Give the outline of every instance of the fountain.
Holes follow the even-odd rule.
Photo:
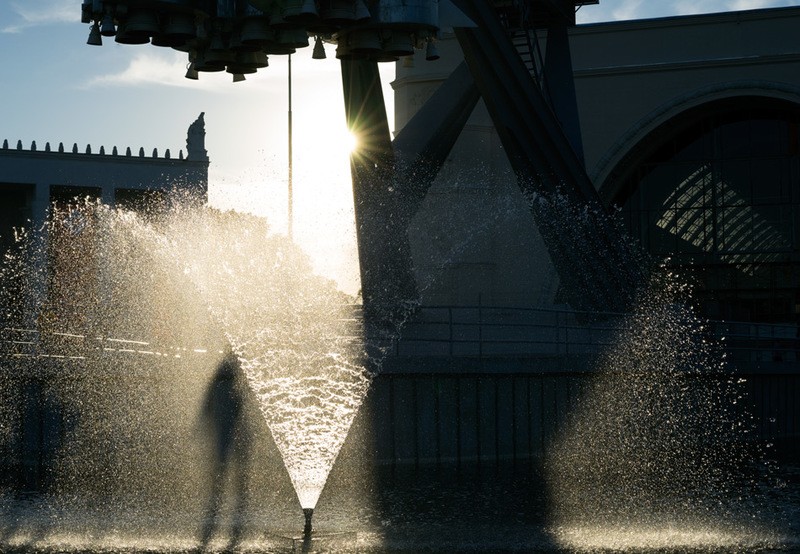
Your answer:
[[[618,338],[599,362],[599,376],[582,391],[579,406],[548,452],[547,473],[552,495],[551,515],[559,541],[571,548],[642,548],[661,543],[693,549],[714,534],[717,545],[750,548],[762,547],[754,537],[770,537],[763,525],[763,499],[751,492],[754,484],[764,477],[756,442],[749,437],[753,430],[742,398],[744,380],[726,369],[721,349],[708,332],[708,324],[692,310],[689,288],[662,266],[655,271],[650,286],[644,287]]]
[[[461,467],[461,411],[476,419],[477,435],[494,430],[495,468],[504,467],[499,445],[501,369],[490,367],[494,406],[486,404],[480,376],[467,392],[440,393],[419,396],[412,381],[413,414],[418,402],[435,414],[437,442],[449,431],[455,434],[457,470],[450,474],[437,449],[438,474],[430,475],[418,458],[413,478],[381,481],[376,506],[366,508],[337,463],[384,354],[380,343],[370,344],[351,300],[311,272],[301,252],[270,234],[263,221],[245,216],[177,207],[167,218],[152,222],[95,205],[75,206],[45,228],[52,249],[26,252],[5,259],[6,357],[14,371],[3,374],[2,395],[23,397],[59,413],[66,441],[51,440],[47,422],[41,422],[43,450],[49,457],[35,487],[46,492],[33,502],[4,501],[2,518],[27,523],[6,529],[0,542],[13,548],[177,550],[275,549],[278,534],[253,536],[253,529],[280,529],[293,490],[305,518],[301,549],[311,550],[315,509],[332,482],[346,482],[348,491],[324,506],[332,512],[344,498],[341,520],[371,530],[372,541],[342,547],[369,551],[703,549],[760,549],[796,546],[796,527],[786,541],[769,524],[796,511],[771,511],[758,488],[770,479],[748,439],[751,427],[742,406],[742,383],[727,371],[681,280],[660,272],[640,276],[640,258],[596,210],[600,201],[580,162],[579,145],[560,131],[578,122],[558,105],[558,122],[500,23],[487,2],[458,2],[467,15],[454,30],[526,197],[573,304],[597,311],[630,309],[619,335],[601,357],[596,378],[582,388],[565,423],[554,408],[554,430],[539,429],[546,456],[540,476],[532,459],[521,477],[516,466],[485,478],[478,447],[475,479]],[[365,292],[366,299],[408,300],[410,281],[387,278],[409,270],[403,237],[410,209],[397,199],[409,195],[421,202],[430,182],[401,187],[382,103],[372,91],[378,74],[372,60],[411,55],[417,46],[433,46],[440,26],[431,3],[382,2],[341,23],[333,8],[316,13],[315,3],[248,1],[210,7],[200,3],[152,2],[129,17],[124,3],[83,2],[83,22],[91,24],[90,44],[100,45],[101,25],[120,42],[152,42],[189,52],[189,78],[225,67],[237,80],[267,64],[249,51],[257,44],[272,53],[287,53],[308,43],[304,25],[318,38],[339,43],[349,121],[366,129],[363,156],[352,158],[363,265],[385,289]],[[459,126],[425,117],[419,128],[445,126],[424,142],[422,132],[404,141],[419,158]],[[552,15],[551,40],[566,40],[571,11]],[[17,440],[15,414],[4,414],[3,447]],[[453,400],[456,430],[439,428],[445,400]],[[252,10],[284,7],[274,30]],[[562,185],[575,205],[541,200]],[[469,105],[467,88],[445,96],[449,103]],[[550,48],[546,66],[553,66],[567,48]],[[171,24],[162,28],[152,12],[164,8]],[[227,35],[249,35],[245,53]],[[556,96],[568,98],[575,88],[567,78]],[[63,522],[57,534],[39,522],[44,518]],[[154,530],[161,533],[153,544],[141,541]],[[530,413],[532,388],[528,380],[524,388]],[[507,378],[513,403],[517,376]],[[440,119],[462,119],[447,108]],[[581,314],[589,322],[603,316]]]
[[[656,277],[637,299],[631,319],[602,360],[603,372],[582,394],[569,422],[554,439],[541,479],[535,472],[441,472],[423,470],[409,477],[382,477],[362,463],[370,454],[368,441],[350,441],[344,464],[336,463],[381,363],[383,348],[366,340],[353,301],[311,271],[307,258],[283,237],[272,235],[262,218],[175,203],[168,216],[143,217],[86,201],[54,214],[44,228],[51,247],[37,251],[37,232],[20,235],[19,249],[4,257],[1,297],[4,315],[2,394],[2,446],[5,452],[18,440],[19,421],[7,410],[24,396],[58,417],[40,426],[44,451],[37,496],[0,495],[1,545],[12,550],[155,550],[162,551],[315,549],[312,519],[321,497],[327,536],[359,528],[359,535],[345,533],[336,550],[378,552],[424,548],[434,551],[467,548],[488,551],[531,549],[774,547],[788,542],[769,528],[772,519],[752,468],[746,421],[739,411],[741,386],[724,368],[700,318],[691,311],[688,290],[675,276]],[[303,537],[294,538],[298,502],[304,516]]]
[[[259,433],[245,411],[258,408],[305,515],[305,536],[310,539],[313,510],[379,364],[380,347],[366,347],[357,306],[330,282],[312,274],[308,260],[289,240],[270,234],[263,219],[176,203],[168,218],[153,219],[78,200],[66,209],[56,209],[42,231],[20,237],[19,248],[4,259],[3,281],[5,365],[2,393],[11,397],[26,387],[26,379],[43,389],[35,392],[58,408],[63,444],[54,445],[41,487],[77,505],[119,503],[122,494],[141,506],[173,506],[178,497],[186,506],[207,504],[205,518],[221,518],[229,488],[239,489],[237,503],[253,493],[242,448],[265,452],[253,443]],[[3,426],[4,450],[13,447],[19,425],[10,414]],[[216,524],[208,523],[201,532],[203,545],[211,540]],[[47,234],[49,246],[42,248],[35,236]],[[170,482],[172,500],[159,490]],[[200,460],[210,456],[210,477]],[[199,460],[187,464],[185,448]],[[201,443],[186,447],[186,437]]]

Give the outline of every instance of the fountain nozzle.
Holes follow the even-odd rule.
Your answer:
[[[305,518],[304,537],[309,538],[312,532],[312,526],[313,508],[304,508],[303,511]]]

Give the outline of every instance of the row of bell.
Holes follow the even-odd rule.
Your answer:
[[[230,47],[237,50],[264,50],[278,43],[292,42],[275,37],[287,33],[331,36],[341,32],[366,34],[378,32],[374,30],[349,31],[347,27],[369,24],[371,17],[364,0],[283,0],[281,7],[273,0],[263,0],[261,7],[266,8],[263,12],[248,5],[243,19],[221,18],[198,18],[192,13],[177,10],[158,13],[152,9],[137,7],[128,7],[124,4],[104,2],[100,0],[84,0],[84,18],[95,21],[90,31],[89,44],[102,45],[102,37],[115,37],[116,42],[124,44],[151,44],[187,51],[196,46],[192,41],[206,39],[209,31],[203,21],[212,21],[221,39],[222,30],[232,43]],[[410,54],[405,38],[396,38],[388,50],[398,56]],[[368,38],[356,38],[357,43],[376,40]],[[400,26],[407,31],[419,31],[412,27]],[[102,9],[102,16],[92,10]],[[249,0],[250,4],[259,5],[257,1]],[[372,51],[377,51],[375,47],[367,47]],[[298,41],[297,47],[305,46]]]
[[[116,42],[123,44],[143,44],[150,43],[156,46],[170,47],[183,51],[196,50],[199,41],[192,17],[181,14],[172,14],[167,17],[165,25],[159,28],[153,20],[141,17],[134,11],[127,20],[121,22],[115,27],[112,18],[104,16],[103,20],[92,25],[87,43],[91,45],[102,45],[102,36],[114,36]],[[275,29],[263,24],[263,18],[250,18],[244,22],[241,30],[231,32],[226,40],[221,31],[215,31],[210,40],[209,49],[216,51],[248,51],[253,52],[264,51],[269,54],[293,54],[296,49],[308,46],[308,35],[303,28],[291,28]],[[153,29],[160,29],[155,34]]]
[[[144,44],[151,43],[157,46],[175,47],[183,45],[197,36],[197,26],[193,15],[181,13],[163,14],[161,25],[155,13],[150,10],[131,10],[124,19],[118,19],[116,26],[114,16],[109,9],[100,20],[95,21],[90,32],[89,44],[96,45],[102,44],[101,36],[110,37],[115,37],[115,41],[122,44]]]
[[[311,33],[332,33],[343,27],[357,23],[364,23],[370,21],[371,15],[364,0],[283,0],[281,8],[277,10],[277,5],[271,0],[252,0],[248,2],[266,14],[270,14],[271,25],[281,24],[281,21],[304,27]]]
[[[222,52],[209,50],[202,50],[189,52],[189,58],[191,65],[196,71],[211,72],[217,72],[226,70],[230,73],[237,74],[250,74],[255,73],[259,69],[268,67],[269,63],[267,54],[263,52],[239,52],[234,54],[229,51]]]
[[[267,54],[263,52],[238,52],[233,60],[227,53],[221,53],[213,51],[190,51],[189,56],[190,62],[187,68],[186,78],[194,80],[199,79],[199,72],[218,72],[225,71],[233,75],[233,82],[245,81],[245,75],[256,73],[258,69],[268,67],[269,63]],[[358,52],[347,53],[345,43],[340,43],[337,49],[337,58],[343,59],[349,56],[355,58],[357,53],[362,58],[376,59],[376,61],[396,61],[398,57],[385,54],[378,54],[359,48]],[[312,59],[323,59],[327,58],[321,37],[317,35],[312,55]],[[426,60],[435,60],[440,58],[434,40],[430,39],[426,41]],[[405,60],[411,60],[414,56],[407,56]]]
[[[319,11],[314,0],[286,0],[281,12],[273,9],[270,16],[255,10],[248,10],[252,15],[243,19],[240,31],[243,46],[250,45],[259,50],[262,42],[274,42],[272,36],[278,31],[305,31],[317,34],[334,32],[344,25],[367,21],[370,16],[363,0],[323,0]],[[89,43],[93,45],[102,44],[102,36],[115,38],[116,42],[124,44],[145,44],[151,42],[156,46],[181,47],[194,38],[202,37],[205,31],[192,13],[178,12],[157,13],[153,9],[133,8],[122,10],[124,17],[112,6],[104,6],[102,17],[94,20]],[[317,24],[306,27],[305,23],[310,23],[317,19]],[[115,26],[115,14],[119,24]],[[84,15],[89,11],[85,8]]]
[[[389,31],[374,29],[361,29],[344,33],[340,33],[337,38],[336,58],[341,59],[370,59],[382,62],[396,61],[400,58],[413,55],[416,48],[426,47],[426,59],[433,60],[440,58],[435,43],[429,33],[417,34],[397,29]]]

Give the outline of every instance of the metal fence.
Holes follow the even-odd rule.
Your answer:
[[[624,314],[587,312],[542,308],[426,306],[422,308],[402,328],[400,338],[392,343],[390,355],[397,357],[517,357],[548,358],[562,356],[590,356],[600,354],[613,344],[628,323]],[[710,338],[716,340],[735,369],[751,371],[760,367],[775,370],[770,364],[781,364],[780,371],[800,372],[800,338],[798,325],[716,321],[709,321],[706,330]]]
[[[401,337],[387,343],[388,353],[382,373],[377,376],[361,416],[372,429],[377,460],[392,464],[418,464],[527,462],[543,454],[580,402],[595,374],[593,362],[625,328],[626,318],[619,314],[594,314],[554,309],[527,309],[477,306],[473,307],[423,307],[402,329]],[[800,455],[800,367],[795,326],[713,321],[706,329],[724,345],[733,372],[744,381],[746,407],[752,415],[756,440],[791,455]],[[0,331],[0,370],[34,366],[10,363],[9,358],[25,358],[36,366],[80,363],[95,356],[123,357],[135,363],[118,367],[151,367],[156,374],[166,361],[178,358],[192,366],[191,358],[217,354],[195,346],[159,346],[145,341],[61,333],[42,335],[32,330],[4,329]],[[356,311],[350,333],[361,328]],[[730,376],[714,374],[707,379],[724,379]],[[38,442],[28,449],[35,452]]]
[[[628,323],[626,315],[617,313],[584,312],[564,309],[472,306],[423,306],[401,327],[400,336],[387,342],[385,350],[390,357],[465,358],[530,358],[534,359],[573,358],[590,358],[608,350]],[[707,327],[709,337],[717,340],[734,369],[791,372],[800,372],[800,329],[799,325],[717,321],[710,321]],[[116,338],[65,333],[44,334],[28,329],[4,328],[0,330],[0,357],[82,357],[91,352],[115,352],[167,357],[189,352],[198,353],[206,352],[203,345],[160,345],[128,337]],[[359,333],[361,313],[360,307],[354,305],[352,323],[347,332]]]

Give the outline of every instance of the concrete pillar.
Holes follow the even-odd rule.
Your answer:
[[[358,144],[351,157],[355,215],[364,308],[367,321],[389,330],[408,306],[417,301],[417,292],[413,274],[406,222],[406,218],[402,217],[402,200],[395,186],[395,161],[378,69],[376,62],[363,60],[343,60],[341,65],[346,113],[349,128],[357,138]]]

